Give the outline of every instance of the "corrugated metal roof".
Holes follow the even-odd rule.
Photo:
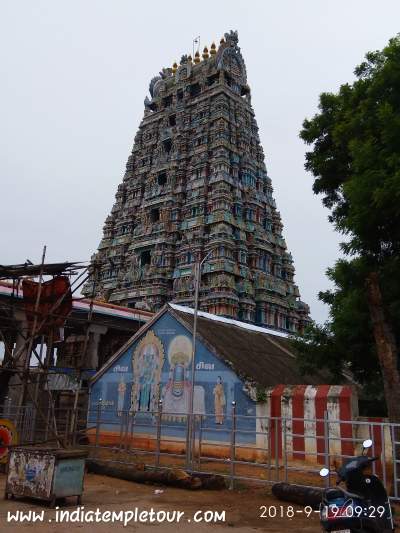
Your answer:
[[[313,385],[319,385],[327,382],[327,376],[320,372],[310,376],[300,374],[293,349],[287,335],[264,328],[252,326],[238,321],[227,319],[199,311],[197,325],[198,339],[202,341],[213,354],[229,366],[242,380],[263,388],[273,387],[279,384],[294,385],[304,384]],[[173,304],[167,304],[132,336],[125,345],[119,349],[96,374],[91,381],[96,382],[118,359],[134,342],[144,335],[147,330],[163,315],[168,312],[173,316],[187,329],[192,333],[193,327],[193,309]]]
[[[105,302],[101,302],[94,300],[93,303],[93,312],[99,314],[132,320],[143,322],[150,320],[154,313],[138,309],[134,309],[116,305]],[[9,297],[13,296],[14,298],[23,299],[22,288],[13,293],[13,288],[11,284],[0,281],[0,296],[4,296]],[[88,313],[90,306],[90,300],[83,298],[73,298],[72,309],[76,312],[83,312]]]
[[[258,326],[240,321],[209,313],[201,311],[198,311],[198,317],[203,317],[215,321],[236,326],[247,330],[260,332],[263,333],[268,333],[277,336],[286,338],[290,337],[288,333],[278,331],[271,328],[267,328]],[[194,314],[194,309],[189,307],[179,305],[171,303],[169,305],[171,308],[185,313]]]
[[[221,320],[213,315],[209,317],[207,313],[199,313],[197,324],[198,335],[219,358],[223,360],[243,379],[265,387],[271,387],[279,384],[296,385],[302,384],[317,385],[327,382],[327,376],[320,373],[309,376],[305,376],[300,373],[294,351],[290,341],[285,335],[279,335],[267,329],[254,327],[246,328],[247,324],[227,319]],[[179,306],[170,305],[172,314],[187,326],[190,331],[193,327],[193,310]]]

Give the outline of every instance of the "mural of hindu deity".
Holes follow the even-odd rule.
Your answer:
[[[189,412],[191,391],[190,372],[192,356],[192,343],[189,337],[185,335],[178,335],[171,341],[168,352],[168,358],[170,366],[168,381],[164,388],[162,393],[164,418],[168,420],[182,421],[186,420],[184,414]],[[205,414],[205,395],[203,386],[195,386],[194,395],[194,404],[193,409],[196,414]]]
[[[224,408],[226,405],[226,400],[224,391],[224,387],[221,376],[218,376],[217,380],[217,384],[215,386],[213,390],[214,398],[215,420],[215,424],[223,424],[224,420]]]
[[[161,378],[161,373],[164,360],[164,351],[162,343],[152,330],[149,330],[145,336],[139,343],[133,355],[133,380],[131,395],[131,411],[138,412],[154,412],[157,408],[157,404],[159,397],[159,386]]]

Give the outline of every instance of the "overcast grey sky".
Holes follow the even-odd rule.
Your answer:
[[[303,119],[316,113],[319,94],[323,91],[336,91],[340,84],[353,79],[353,70],[367,51],[381,48],[399,31],[400,0],[336,0],[332,2],[317,0],[216,0],[209,2],[110,0],[45,0],[1,0],[0,31],[0,181],[0,264],[17,263],[29,259],[39,262],[43,243],[48,245],[48,260],[88,260],[99,244],[104,220],[111,208],[143,111],[143,101],[151,78],[186,53],[192,53],[192,39],[200,34],[202,47],[218,41],[225,31],[237,29],[252,91],[252,100],[277,204],[282,216],[286,241],[295,261],[296,278],[303,300],[310,304],[313,319],[321,322],[327,318],[327,308],[317,300],[317,292],[330,287],[324,272],[338,258],[340,237],[333,232],[319,198],[312,195],[312,178],[304,172],[304,146],[298,135]]]

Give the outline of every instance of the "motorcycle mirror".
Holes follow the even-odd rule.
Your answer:
[[[363,441],[363,448],[366,449],[370,448],[371,447],[373,443],[371,439],[366,439],[368,440]]]
[[[328,476],[330,472],[328,468],[322,468],[319,473],[320,476],[322,477],[326,477]]]

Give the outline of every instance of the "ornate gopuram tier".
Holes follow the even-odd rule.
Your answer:
[[[293,261],[282,236],[282,222],[272,195],[272,184],[267,174],[244,63],[238,43],[237,31],[225,34],[218,47],[205,48],[201,59],[198,51],[193,58],[183,55],[179,64],[165,69],[150,81],[149,93],[144,102],[144,116],[137,132],[122,183],[118,187],[115,203],[104,225],[104,235],[92,260],[96,273],[84,288],[84,294],[116,304],[156,311],[167,301],[194,306],[194,264],[212,252],[203,266],[199,302],[200,310],[289,332],[301,331],[309,320],[309,307],[299,300],[299,291],[293,280],[294,272]]]

